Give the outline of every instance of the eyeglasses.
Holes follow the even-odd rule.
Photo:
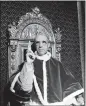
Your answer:
[[[49,43],[47,41],[43,41],[41,42],[43,45],[47,45]],[[36,43],[35,41],[36,45],[40,45],[40,41],[36,41]]]

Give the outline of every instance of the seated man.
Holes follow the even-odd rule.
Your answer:
[[[49,36],[41,32],[36,35],[35,42],[36,46],[36,50],[35,54],[32,52],[30,43],[29,41],[28,50],[26,56],[26,61],[22,64],[18,70],[11,78],[7,86],[6,86],[4,94],[5,94],[5,106],[8,101],[10,101],[10,106],[20,106],[25,105],[23,106],[36,105],[59,105],[69,105],[73,104],[78,105],[83,105],[84,103],[83,97],[82,94],[84,91],[79,82],[76,81],[74,77],[71,73],[67,73],[65,72],[61,63],[52,57],[50,52],[48,52],[49,46],[50,46],[49,41]]]

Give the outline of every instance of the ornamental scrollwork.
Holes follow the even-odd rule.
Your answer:
[[[29,25],[32,24],[38,24],[43,26],[43,28],[44,26],[47,31],[49,31],[51,37],[52,35],[52,39],[53,37],[52,26],[50,22],[44,15],[40,13],[40,11],[38,7],[34,7],[36,8],[33,8],[31,12],[29,12],[24,15],[20,17],[18,22],[16,26],[16,24],[14,21],[12,24],[8,25],[8,30],[10,33],[10,40],[11,38],[14,39],[20,39],[21,37],[21,32],[22,34],[21,30],[24,30],[23,27],[24,29],[27,24]]]
[[[56,58],[61,61],[61,53],[60,55],[61,49],[61,38],[62,36],[60,28],[57,28],[55,31],[54,35],[55,35],[56,48]]]
[[[11,60],[9,61],[11,62],[10,66],[11,70],[10,68],[11,74],[15,72],[16,70],[15,71],[16,63],[16,55],[17,43],[19,43],[15,40],[11,40],[10,42],[10,46],[9,46],[11,54],[10,55]]]
[[[15,56],[16,52],[11,52],[11,67],[10,65],[11,70],[10,68],[11,74],[15,72],[16,71],[15,68],[16,63],[15,58]]]
[[[11,52],[15,52],[17,48],[17,43],[19,43],[15,40],[11,40],[10,43],[10,48]]]
[[[8,30],[10,33],[10,38],[15,38],[15,36],[18,30],[17,29],[15,22],[13,22],[13,23],[8,25]]]
[[[61,38],[62,36],[60,28],[58,28],[55,30],[55,34],[53,35],[55,35],[55,39],[56,43],[61,42]]]
[[[60,28],[57,28],[55,31],[55,36],[56,48],[56,53],[61,51],[61,38],[62,36]]]

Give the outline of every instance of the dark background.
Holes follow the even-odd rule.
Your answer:
[[[7,47],[8,41],[8,36],[7,32],[8,24],[13,22],[13,21],[17,23],[19,19],[21,16],[26,14],[26,13],[31,11],[31,8],[33,8],[36,6],[40,9],[41,13],[49,19],[52,25],[53,29],[53,31],[59,27],[61,29],[62,37],[62,43],[61,60],[64,67],[66,71],[71,71],[76,78],[80,83],[82,83],[81,72],[81,67],[80,50],[79,36],[78,23],[78,17],[77,6],[77,2],[75,1],[31,1],[2,1],[1,3],[0,1],[1,7],[1,62],[0,79],[0,103],[1,101],[0,106],[1,106],[3,102],[3,95],[2,97],[4,86],[6,85],[8,78],[8,71],[9,73],[8,66],[8,45]],[[82,4],[83,12],[82,10],[83,20],[83,26],[84,24],[84,1]]]

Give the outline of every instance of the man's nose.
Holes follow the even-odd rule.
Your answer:
[[[39,44],[40,49],[43,45],[43,43],[41,41]]]

